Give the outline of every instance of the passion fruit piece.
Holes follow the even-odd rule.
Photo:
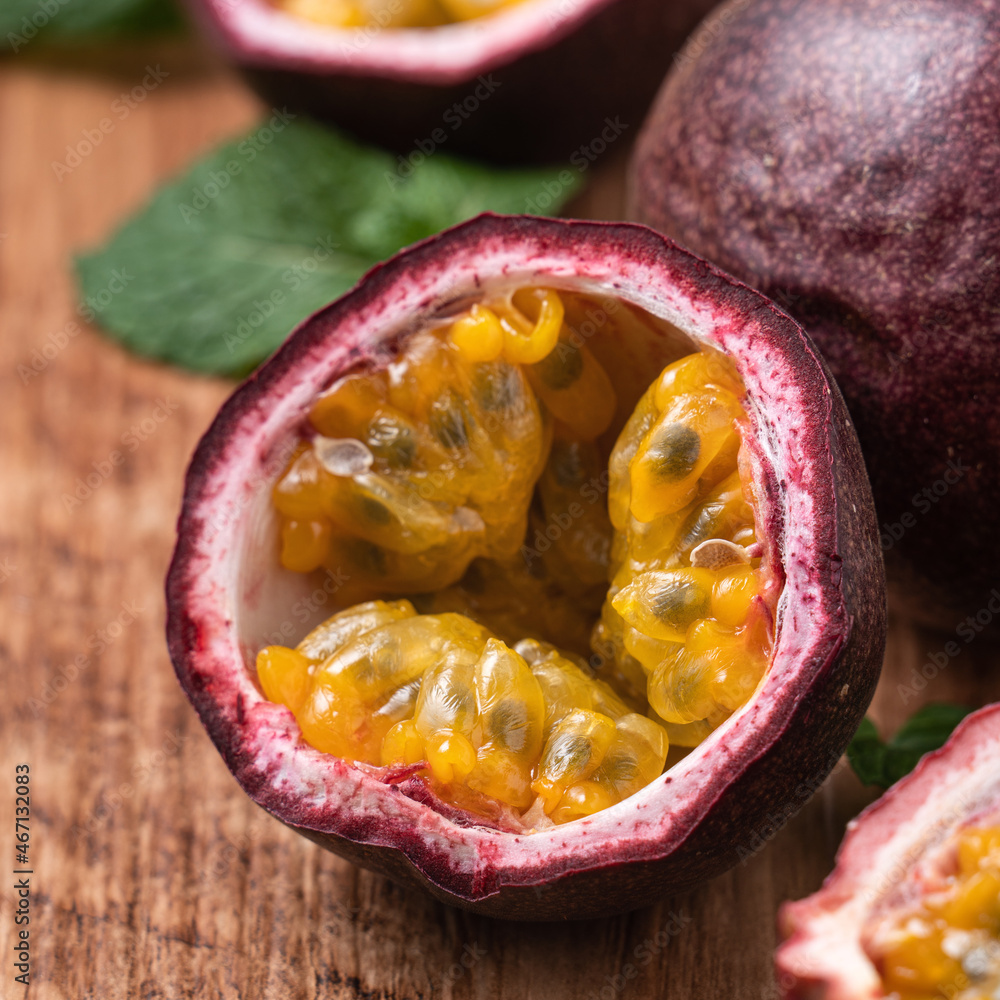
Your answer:
[[[401,183],[424,158],[440,150],[486,157],[501,162],[571,161],[567,172],[586,171],[598,156],[633,133],[684,38],[717,0],[537,0],[504,5],[488,16],[423,28],[391,26],[395,13],[421,15],[414,0],[372,5],[369,23],[345,28],[322,25],[261,0],[186,0],[192,12],[214,42],[243,70],[249,81],[272,107],[309,114],[401,152],[398,171],[388,176],[388,183]],[[552,199],[543,189],[537,198],[542,208]],[[451,7],[479,8],[487,4],[456,2]]]
[[[235,393],[203,440],[190,469],[168,589],[168,640],[178,676],[231,770],[254,800],[301,833],[355,861],[477,912],[517,918],[560,919],[621,911],[699,883],[738,861],[740,840],[784,804],[796,801],[802,775],[830,768],[861,720],[880,666],[885,629],[882,569],[871,503],[855,437],[840,398],[803,330],[759,295],[643,227],[485,216],[411,248],[367,276],[356,290],[304,322],[279,352]],[[340,600],[337,574],[302,574],[276,566],[279,528],[271,497],[318,397],[358,367],[380,368],[418,332],[463,312],[468,303],[527,286],[545,286],[588,296],[589,325],[576,328],[610,377],[619,399],[612,431],[616,433],[644,392],[651,372],[702,347],[724,353],[745,387],[747,465],[757,504],[756,543],[784,584],[774,621],[774,651],[767,671],[753,696],[667,772],[616,804],[603,803],[596,771],[574,785],[585,817],[531,833],[474,789],[458,801],[444,801],[404,763],[390,767],[350,762],[308,746],[291,711],[266,699],[255,683],[254,656],[262,647],[296,640],[305,625],[326,619]],[[629,769],[611,745],[600,762],[612,783],[625,779]],[[516,652],[526,664],[538,657],[519,643]]]
[[[778,923],[784,940],[776,955],[777,978],[784,998],[836,1000],[872,1000],[889,997],[910,1000],[943,996],[972,1000],[994,996],[1000,983],[1000,705],[979,710],[962,722],[944,748],[924,757],[918,766],[850,824],[832,873],[817,894],[783,906]]]
[[[1000,484],[1000,315],[997,309],[1000,267],[1000,3],[917,1],[896,7],[873,0],[848,0],[833,7],[824,0],[738,0],[717,11],[671,70],[643,127],[631,166],[631,217],[646,222],[773,297],[801,321],[826,356],[855,421],[872,482],[895,603],[918,619],[949,628],[988,602],[1000,553],[1000,537],[989,529]]]

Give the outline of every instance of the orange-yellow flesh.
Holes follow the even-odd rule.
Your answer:
[[[740,471],[741,428],[748,419],[740,401],[744,390],[732,365],[720,354],[704,352],[687,356],[667,367],[644,395],[618,439],[610,459],[609,509],[614,532],[611,554],[611,586],[592,640],[604,659],[600,674],[623,690],[645,696],[677,745],[693,746],[749,699],[765,672],[770,657],[769,615],[760,596],[765,588],[755,549],[754,515]]]
[[[522,0],[271,0],[272,5],[297,18],[327,27],[375,30],[410,28],[428,28],[450,23],[477,19],[516,5]]]
[[[377,765],[420,765],[443,797],[467,802],[466,790],[478,793],[522,813],[535,806],[539,820],[546,815],[555,823],[582,816],[628,797],[663,771],[668,741],[662,726],[630,710],[609,687],[553,647],[527,639],[513,649],[467,617],[451,613],[418,615],[409,601],[359,604],[330,618],[294,649],[267,646],[258,653],[257,673],[266,697],[292,709],[306,739],[314,748],[341,757]]]
[[[918,904],[895,917],[875,934],[868,948],[881,974],[887,995],[904,1000],[992,1000],[1000,994],[1000,826],[968,828],[957,835],[954,846],[954,869],[941,886],[926,894]]]
[[[583,595],[564,590],[545,564],[540,564],[540,576],[520,558],[502,563],[489,560],[476,560],[457,585],[413,598],[415,605],[421,613],[456,612],[483,623],[510,646],[526,636],[541,635],[554,645],[587,659],[590,655],[588,637],[594,619],[599,610],[606,586]]]
[[[578,590],[606,586],[611,530],[605,506],[604,459],[594,440],[609,427],[616,407],[615,390],[579,335],[565,325],[562,296],[549,289],[527,288],[475,304],[445,327],[419,332],[387,370],[352,374],[340,379],[317,399],[309,417],[317,436],[301,445],[272,494],[282,521],[282,564],[299,573],[325,567],[338,576],[340,603],[445,590],[458,582],[475,559],[488,559],[523,577],[525,565],[535,578]]]
[[[574,295],[524,288],[477,303],[444,326],[416,333],[388,369],[347,375],[317,399],[309,417],[316,435],[302,442],[274,491],[285,568],[304,573],[323,566],[339,580],[338,602],[360,602],[321,625],[294,650],[267,646],[257,659],[264,694],[294,711],[306,741],[319,750],[368,764],[416,766],[442,797],[461,804],[495,800],[533,822],[567,822],[613,805],[653,780],[664,766],[669,740],[692,747],[751,696],[767,665],[770,643],[753,522],[739,467],[742,384],[729,362],[717,354],[695,353],[667,367],[643,398],[607,460],[605,434],[618,406],[612,382],[565,315],[581,311]],[[590,662],[585,638],[599,613]],[[542,634],[551,645],[524,638]]]

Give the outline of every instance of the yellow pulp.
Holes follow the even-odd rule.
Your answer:
[[[418,615],[409,601],[363,603],[338,614],[309,634],[297,648],[267,647],[258,654],[258,675],[266,697],[291,707],[308,742],[320,751],[375,765],[422,764],[443,795],[480,812],[488,812],[490,798],[522,812],[533,806],[558,823],[594,812],[636,792],[663,770],[668,738],[658,723],[631,711],[609,688],[551,646],[526,639],[513,649],[469,619],[457,614]]]
[[[882,975],[886,994],[904,1000],[992,1000],[1000,994],[1000,827],[966,829],[957,837],[955,847],[955,870],[942,889],[928,893],[917,908],[897,918],[890,927],[882,931],[870,949]]]
[[[272,495],[282,519],[282,565],[304,573],[324,565],[348,580],[337,596],[342,602],[441,591],[458,581],[475,558],[520,563],[536,481],[553,478],[546,468],[556,420],[581,414],[570,430],[560,429],[557,454],[569,444],[586,450],[613,418],[617,398],[609,380],[584,343],[563,325],[563,299],[553,291],[526,288],[509,296],[476,305],[445,328],[420,332],[409,340],[402,355],[385,370],[347,375],[316,400],[309,417],[317,435],[300,447]],[[588,517],[573,520],[575,533],[591,531],[598,519],[602,537],[577,554],[575,536],[561,535],[555,547],[569,564],[590,558],[605,560],[586,571],[589,579],[604,578],[610,529],[605,514],[588,505]],[[564,498],[543,486],[543,508],[554,513]]]
[[[382,29],[415,28],[431,27],[478,18],[517,4],[521,0],[270,0],[275,6],[298,18],[329,27]]]
[[[677,745],[693,746],[748,700],[766,670],[769,655],[768,616],[759,595],[764,586],[751,555],[755,541],[753,510],[746,497],[737,464],[741,441],[738,426],[747,419],[740,402],[743,386],[725,357],[701,352],[670,365],[646,392],[617,441],[610,460],[609,512],[615,530],[611,562],[612,583],[594,634],[594,646],[605,658],[599,672],[620,690],[645,696]]]
[[[742,385],[729,363],[718,354],[695,353],[669,366],[646,392],[610,454],[602,440],[618,405],[610,378],[566,317],[582,311],[574,295],[525,287],[509,295],[484,300],[439,328],[418,332],[386,369],[346,375],[318,398],[309,416],[314,434],[302,442],[272,494],[282,525],[281,562],[300,573],[326,566],[343,583],[336,600],[355,604],[312,632],[295,650],[275,645],[260,651],[257,670],[265,695],[293,710],[307,742],[323,752],[376,765],[413,765],[443,798],[485,815],[502,804],[534,821],[563,822],[598,811],[633,793],[661,773],[670,740],[692,746],[749,698],[766,668],[770,644],[750,507],[738,470]],[[600,678],[578,656],[607,591],[593,641]],[[542,634],[556,646],[524,638]]]

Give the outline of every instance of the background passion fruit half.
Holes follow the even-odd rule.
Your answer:
[[[850,824],[832,873],[818,893],[783,907],[778,924],[785,939],[776,956],[778,983],[785,998],[835,1000],[873,1000],[877,998],[952,997],[969,1000],[994,996],[1000,983],[1000,706],[994,705],[968,716],[941,750],[926,756],[916,768]]]
[[[867,478],[846,409],[806,334],[769,301],[648,229],[632,225],[484,216],[414,246],[374,270],[350,293],[304,322],[277,354],[232,396],[202,441],[189,470],[177,547],[167,583],[169,648],[179,678],[230,769],[251,798],[291,827],[351,860],[479,913],[525,919],[584,917],[625,910],[708,879],[740,860],[760,825],[791,814],[834,764],[859,723],[879,672],[885,634],[884,579]],[[745,387],[742,445],[753,495],[755,544],[782,586],[773,617],[771,662],[748,700],[638,792],[583,819],[516,828],[426,793],[428,786],[393,767],[348,761],[308,745],[290,709],[263,697],[254,667],[258,652],[274,644],[293,645],[340,605],[336,572],[293,572],[279,564],[284,527],[271,498],[301,446],[311,412],[330,387],[357,370],[377,371],[395,363],[422,332],[469,313],[469,305],[523,287],[540,287],[600,303],[572,329],[605,368],[617,400],[608,434],[614,440],[662,367],[702,349],[720,353]]]
[[[490,15],[431,27],[392,27],[387,19],[413,4],[412,0],[392,0],[371,6],[369,23],[340,28],[319,24],[267,0],[188,0],[189,8],[214,41],[244,70],[249,81],[269,103],[331,122],[404,154],[401,171],[436,151],[471,153],[501,162],[570,161],[572,167],[587,169],[596,153],[623,135],[633,135],[678,47],[716,0],[533,0],[503,5]]]

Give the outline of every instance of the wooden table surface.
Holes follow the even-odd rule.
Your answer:
[[[549,998],[765,1000],[778,996],[771,965],[778,905],[816,889],[829,870],[846,821],[871,799],[842,761],[829,782],[752,860],[703,888],[619,918],[561,925],[517,925],[474,917],[413,894],[320,850],[253,806],[228,773],[175,681],[165,648],[162,583],[173,544],[184,467],[198,438],[233,385],[137,360],[78,320],[69,262],[72,251],[98,243],[165,178],[218,141],[251,125],[262,109],[232,73],[192,44],[54,56],[39,50],[0,60],[0,585],[2,658],[0,856],[14,866],[14,764],[31,767],[31,982],[27,996],[41,1000],[144,998]],[[1000,696],[995,650],[982,641],[970,646],[928,685],[914,671],[947,640],[895,621],[874,716],[891,730],[924,699],[952,699],[977,704]],[[107,114],[112,102],[142,79],[151,64],[168,75],[76,168],[58,178],[53,165]],[[621,214],[623,151],[601,167],[573,211],[605,218]],[[0,998],[25,996],[13,977],[13,875],[0,879]],[[66,500],[96,468],[102,482],[77,505]],[[124,464],[107,466],[114,451],[123,451]]]

